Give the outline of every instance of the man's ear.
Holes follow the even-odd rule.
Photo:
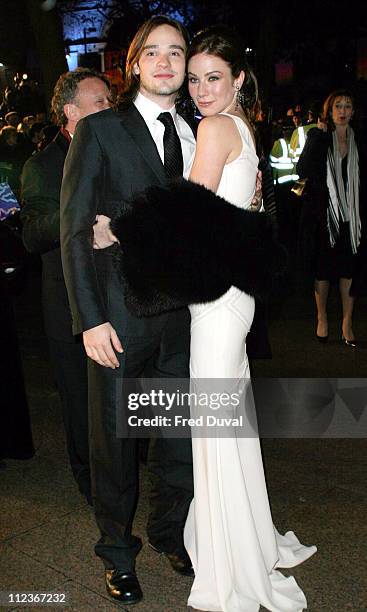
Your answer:
[[[79,116],[79,110],[77,106],[72,103],[68,103],[64,105],[63,109],[64,113],[68,120],[69,121],[78,121],[80,117]]]
[[[139,75],[140,73],[140,69],[138,63],[135,63],[133,67],[133,71],[134,75]]]

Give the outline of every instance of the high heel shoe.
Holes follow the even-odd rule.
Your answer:
[[[319,342],[323,344],[327,343],[329,336],[328,332],[326,335],[319,335],[318,332],[319,327],[321,327],[320,332],[322,328],[325,332],[328,328],[328,326],[326,325],[320,325],[320,322],[318,322],[316,332],[316,337]]]
[[[358,347],[357,346],[357,341],[355,340],[349,340],[345,338],[343,334],[341,339],[343,343],[347,346],[354,348]]]
[[[319,336],[316,332],[316,337],[319,342],[323,344],[327,343],[328,341],[329,336],[328,335],[324,336]]]

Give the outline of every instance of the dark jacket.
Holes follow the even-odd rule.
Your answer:
[[[91,231],[97,213],[112,217],[123,202],[152,185],[163,185],[166,181],[165,170],[147,125],[135,106],[131,105],[117,112],[111,109],[88,116],[78,123],[66,161],[61,194],[61,237],[63,266],[73,319],[73,332],[78,333],[109,321],[120,336],[132,335],[138,337],[159,335],[167,323],[167,315],[146,319],[137,319],[126,309],[120,279],[113,265],[113,257],[118,247],[114,246],[100,251],[93,250]]]
[[[73,335],[71,329],[71,316],[61,263],[60,240],[60,194],[64,163],[69,143],[60,131],[54,140],[42,151],[31,157],[24,166],[21,179],[22,187],[22,206],[21,217],[23,225],[23,241],[28,251],[41,254],[42,260],[42,284],[44,319],[45,329],[48,336],[58,340],[73,342]]]

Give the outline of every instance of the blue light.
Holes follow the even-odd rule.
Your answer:
[[[60,3],[63,23],[64,38],[69,44],[73,44],[73,41],[80,41],[84,40],[86,34],[90,36],[91,34],[88,30],[95,29],[92,34],[94,38],[103,39],[106,34],[106,27],[109,23],[108,19],[96,8],[90,7],[93,3],[89,0],[80,0],[73,9],[68,8],[68,3]]]

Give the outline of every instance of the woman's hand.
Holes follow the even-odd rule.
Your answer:
[[[250,210],[255,211],[256,211],[260,210],[262,202],[262,171],[258,170],[257,173],[256,180],[255,193],[250,206]]]
[[[321,121],[321,120],[319,117],[317,123],[317,128],[323,131],[323,132],[327,132],[328,127],[326,122]]]
[[[93,227],[93,249],[103,249],[111,246],[115,243],[120,243],[116,237],[112,232],[110,228],[110,223],[111,219],[107,216],[103,215],[96,215],[96,222]]]

